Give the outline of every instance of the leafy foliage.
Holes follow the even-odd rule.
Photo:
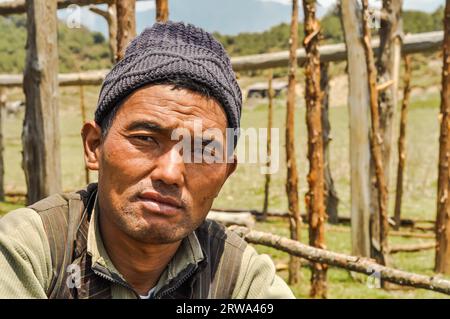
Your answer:
[[[92,32],[83,27],[71,29],[66,26],[63,22],[59,22],[58,28],[59,70],[61,72],[71,72],[95,69],[110,68],[109,49],[104,37],[100,32]],[[13,15],[5,17],[0,17],[0,72],[5,73],[19,73],[23,71],[25,60],[26,30],[26,19],[25,15]]]

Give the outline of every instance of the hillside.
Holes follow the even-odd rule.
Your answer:
[[[58,32],[60,66],[60,72],[70,72],[106,68],[110,67],[109,49],[104,36],[98,32],[92,32],[86,28],[70,29],[64,23],[60,22]],[[266,31],[255,33],[243,33],[233,36],[214,33],[218,40],[221,41],[231,56],[254,54],[286,50],[289,36],[289,26],[286,22],[275,26]],[[23,71],[25,59],[26,27],[25,15],[13,15],[8,17],[0,17],[0,34],[0,73],[17,73]],[[418,11],[405,11],[403,15],[405,32],[410,33],[433,31],[442,29],[443,7],[430,14]],[[338,12],[335,8],[322,17],[323,43],[334,43],[344,41]],[[299,39],[303,39],[303,25],[299,24]]]
[[[73,72],[79,70],[85,70],[107,68],[111,66],[110,61],[108,45],[105,40],[104,36],[98,32],[92,32],[85,28],[70,29],[64,23],[60,22],[58,28],[59,57],[60,59],[59,72]],[[26,19],[24,15],[12,15],[7,17],[0,16],[0,73],[17,73],[23,71],[25,60],[26,30]]]

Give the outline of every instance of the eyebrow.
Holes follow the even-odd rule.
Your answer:
[[[129,124],[126,128],[126,130],[130,131],[141,130],[151,131],[164,132],[168,131],[168,129],[163,127],[160,125],[156,123],[147,121],[136,121]]]

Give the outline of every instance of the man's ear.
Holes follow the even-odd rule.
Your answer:
[[[232,156],[232,160],[227,163],[227,174],[226,179],[233,173],[234,173],[237,167],[237,158],[236,154],[233,154]]]
[[[81,133],[82,138],[83,142],[85,163],[87,168],[91,170],[99,170],[99,162],[101,139],[102,139],[101,128],[95,121],[89,121],[84,124]]]

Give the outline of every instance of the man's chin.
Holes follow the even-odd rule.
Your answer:
[[[153,221],[150,225],[146,222],[145,222],[137,227],[133,227],[132,229],[128,229],[127,232],[129,236],[138,241],[149,244],[169,244],[177,242],[181,240],[187,236],[193,231],[193,229],[178,225],[174,225],[170,223],[166,222],[157,222]]]

